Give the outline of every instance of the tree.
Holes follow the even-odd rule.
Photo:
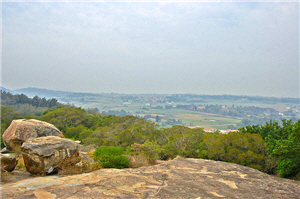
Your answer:
[[[80,108],[70,107],[59,107],[59,108],[52,110],[48,112],[41,117],[41,120],[51,123],[61,130],[65,132],[68,127],[73,127],[82,124],[84,124],[88,117],[84,109]]]
[[[282,177],[292,177],[300,179],[300,119],[295,123],[291,120],[285,120],[285,118],[280,126],[278,122],[272,120],[264,125],[258,126],[248,126],[239,130],[244,133],[255,133],[259,134],[264,138],[266,142],[267,150],[271,158],[275,160],[276,164],[274,166],[274,160],[270,159],[266,161],[270,164],[270,168],[276,168],[278,174]]]
[[[280,132],[281,138],[276,135],[269,134],[267,138],[266,137],[267,142],[267,146],[269,147],[270,152],[270,156],[278,158],[278,163],[277,171],[281,177],[295,177],[300,179],[300,118],[295,124],[290,120],[283,120],[283,126]]]
[[[265,142],[262,137],[258,134],[245,133],[237,132],[231,132],[227,134],[215,133],[208,133],[204,135],[204,139],[200,146],[200,153],[198,157],[222,161],[231,162],[247,166],[264,171],[268,170],[268,165],[264,164],[267,157]]]
[[[21,118],[20,114],[12,109],[1,105],[1,148],[5,147],[3,142],[2,135],[9,126],[11,124],[12,120]]]
[[[157,114],[155,118],[156,118],[156,121],[157,123],[161,121],[161,119]]]

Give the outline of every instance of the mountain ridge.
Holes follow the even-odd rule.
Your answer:
[[[127,95],[170,95],[168,96],[177,95],[186,95],[195,96],[216,97],[220,97],[220,98],[225,97],[229,97],[242,98],[240,99],[247,98],[259,98],[280,99],[285,99],[300,100],[300,98],[288,97],[282,97],[264,96],[260,96],[240,95],[231,95],[227,94],[213,95],[202,94],[184,93],[164,94],[149,93],[139,94],[134,94],[114,93],[103,93],[83,92],[62,91],[48,89],[33,87],[29,87],[11,90],[3,87],[1,87],[1,90],[5,90],[6,92],[10,92],[14,94],[22,94],[22,93],[27,95],[30,97],[35,97],[33,96],[37,95],[40,97],[59,97],[60,95],[69,94],[76,94],[97,95],[106,94]]]

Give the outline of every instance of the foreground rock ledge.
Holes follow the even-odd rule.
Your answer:
[[[113,169],[104,169],[95,171],[91,173],[63,177],[55,176],[37,177],[37,178],[25,180],[14,183],[2,184],[1,191],[3,198],[106,198],[264,198],[268,198],[272,199],[277,198],[299,198],[300,194],[300,182],[291,180],[283,179],[268,175],[254,169],[233,164],[222,162],[199,159],[186,159],[182,158],[162,163],[158,165],[133,169],[125,169],[121,170]]]

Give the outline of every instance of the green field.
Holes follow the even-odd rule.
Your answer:
[[[96,102],[90,103],[76,103],[75,106],[80,106],[84,108],[88,108],[97,107],[101,111],[107,111],[111,110],[115,111],[119,111],[123,110],[130,113],[135,116],[143,117],[146,115],[151,115],[153,118],[148,119],[155,122],[155,116],[157,115],[162,118],[162,122],[166,122],[168,118],[169,119],[173,119],[177,120],[181,119],[184,125],[191,127],[197,126],[204,127],[210,127],[218,129],[226,129],[230,125],[235,125],[242,121],[239,119],[235,119],[227,117],[218,116],[206,113],[199,112],[186,110],[174,109],[156,109],[150,106],[146,106],[142,103],[134,103],[125,106],[121,104],[122,102],[116,100],[108,103],[99,103],[101,102],[95,103]],[[170,127],[173,125],[164,125],[161,127]],[[156,106],[161,105],[165,105],[163,104],[156,104]],[[136,113],[140,111],[142,113]],[[161,124],[163,123],[158,123]]]
[[[280,99],[268,98],[250,98],[235,96],[225,96],[220,98],[213,96],[179,95],[168,95],[150,94],[138,95],[116,94],[77,94],[73,95],[64,95],[63,99],[69,103],[86,109],[91,108],[98,108],[101,113],[105,112],[106,113],[118,115],[121,111],[126,111],[126,115],[131,115],[141,117],[146,117],[150,121],[156,122],[156,116],[158,115],[160,119],[157,123],[162,127],[170,127],[174,125],[182,125],[190,127],[200,126],[201,127],[209,127],[219,129],[227,129],[229,125],[235,126],[241,123],[245,116],[243,117],[222,116],[219,114],[214,114],[187,109],[177,109],[179,108],[166,109],[166,106],[176,107],[178,105],[188,105],[195,104],[196,106],[215,105],[221,105],[224,107],[240,106],[241,107],[249,107],[272,108],[278,111],[286,111],[289,107],[293,107],[294,110],[299,110],[299,103],[295,103],[295,100],[283,103]],[[265,121],[269,121],[268,117]],[[269,112],[265,114],[268,116]]]
[[[86,109],[93,108],[97,108],[100,113],[110,114],[119,116],[130,115],[142,117],[150,121],[157,122],[162,127],[170,127],[176,125],[180,125],[192,127],[198,126],[205,127],[210,127],[220,129],[227,129],[229,125],[233,128],[251,125],[260,125],[272,120],[280,122],[283,119],[299,120],[300,116],[300,111],[299,98],[282,98],[274,97],[252,96],[222,95],[177,94],[129,94],[107,93],[80,93],[56,91],[34,88],[25,88],[17,91],[33,97],[37,95],[41,97],[52,98],[56,98],[60,103],[72,105]]]

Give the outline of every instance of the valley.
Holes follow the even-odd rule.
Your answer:
[[[264,124],[272,119],[278,121],[282,119],[291,119],[298,120],[300,117],[299,98],[283,98],[252,96],[215,95],[178,94],[129,94],[107,93],[79,93],[56,91],[34,88],[26,88],[17,90],[11,92],[17,94],[23,93],[31,97],[37,96],[48,98],[56,98],[60,103],[74,105],[91,111],[120,116],[131,115],[146,119],[149,121],[155,122],[162,128],[169,128],[175,125],[181,125],[189,127],[202,127],[208,131],[212,131],[226,129],[236,129],[243,126]]]

